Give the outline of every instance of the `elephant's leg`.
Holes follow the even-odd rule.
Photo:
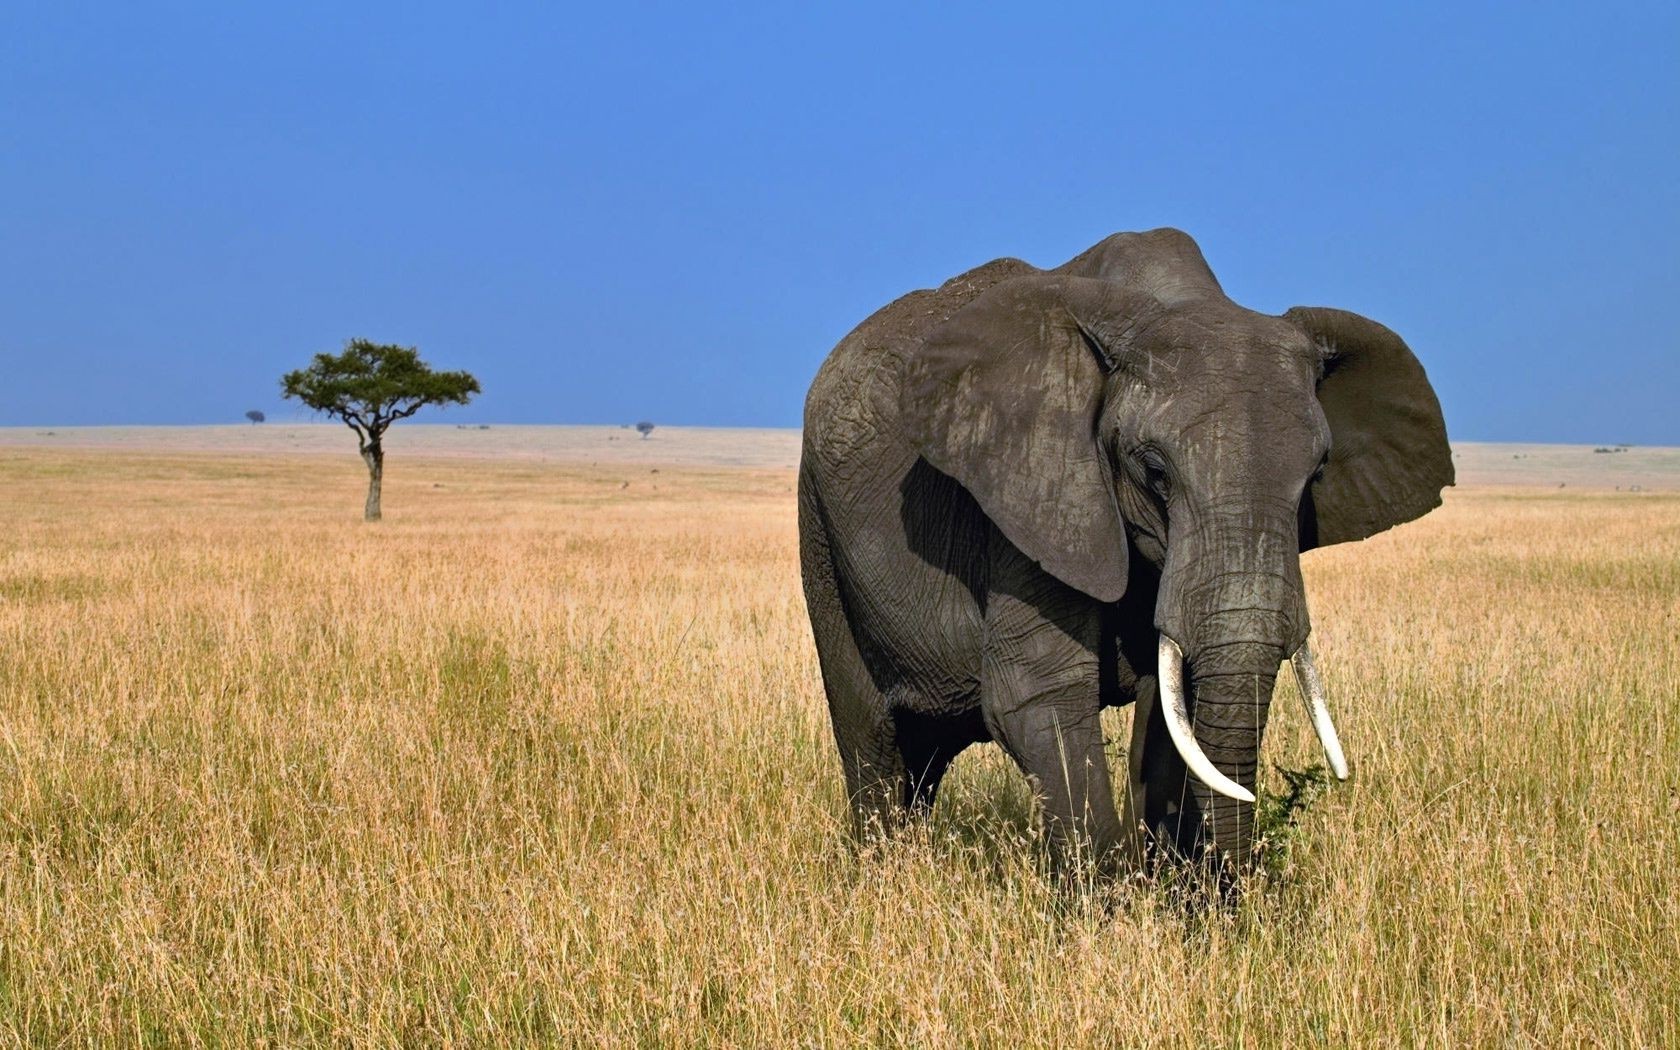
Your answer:
[[[856,833],[862,838],[891,831],[903,824],[910,796],[910,777],[896,741],[894,727],[884,695],[875,687],[844,618],[836,617],[837,623],[813,624],[834,735],[842,763]]]
[[[832,724],[843,767],[856,835],[863,839],[890,833],[902,826],[909,815],[912,784],[903,759],[893,739],[892,723],[884,707],[861,690],[854,691],[829,685],[828,692]]]
[[[1128,755],[1128,783],[1123,812],[1132,850],[1140,859],[1151,845],[1166,847],[1187,856],[1193,854],[1195,833],[1200,823],[1191,815],[1194,805],[1185,764],[1172,743],[1160,707],[1157,685],[1153,675],[1140,679]]]
[[[1116,809],[1101,733],[1097,644],[1100,634],[1100,610],[1093,602],[1042,571],[999,536],[994,537],[993,574],[986,612],[986,636],[982,667],[982,707],[988,729],[1030,778],[1042,804],[1044,821],[1054,854],[1063,861],[1082,855],[1110,864],[1126,841]]]
[[[834,733],[843,768],[856,833],[862,837],[889,831],[903,823],[909,796],[908,778],[887,701],[868,669],[845,613],[827,534],[807,477],[800,478],[799,525],[805,594]]]

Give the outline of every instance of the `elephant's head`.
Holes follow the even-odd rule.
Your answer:
[[[1295,308],[1277,317],[1249,311],[1226,298],[1191,238],[1176,230],[1113,236],[1060,269],[1015,277],[993,286],[944,321],[910,363],[902,408],[912,438],[930,463],[963,484],[1011,542],[1061,580],[1101,601],[1118,601],[1127,589],[1130,548],[1158,569],[1159,687],[1168,727],[1189,772],[1203,839],[1240,864],[1249,856],[1258,754],[1277,669],[1290,656],[1315,705],[1314,720],[1337,774],[1346,773],[1305,643],[1310,630],[1298,555],[1313,547],[1361,539],[1435,508],[1454,475],[1440,408],[1422,367],[1398,336],[1375,322],[1337,309]]]

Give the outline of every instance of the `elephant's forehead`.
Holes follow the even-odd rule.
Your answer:
[[[1324,428],[1315,395],[1318,361],[1316,350],[1303,334],[1281,319],[1251,313],[1247,316],[1187,315],[1152,330],[1144,342],[1141,366],[1133,369],[1134,385],[1123,395],[1120,416],[1137,419],[1153,438],[1194,430],[1214,436],[1220,444],[1250,433],[1299,433],[1309,439]]]
[[[1318,356],[1310,341],[1287,324],[1268,318],[1258,323],[1240,319],[1226,323],[1189,322],[1165,325],[1150,332],[1140,343],[1139,363],[1134,372],[1148,390],[1173,396],[1196,392],[1217,398],[1238,395],[1310,395],[1317,378]]]
[[[1143,340],[1151,351],[1186,358],[1204,354],[1215,359],[1255,352],[1286,353],[1305,357],[1311,354],[1311,344],[1298,328],[1281,318],[1246,309],[1227,300],[1199,302],[1190,307],[1165,310],[1154,319],[1143,334]]]
[[[1189,375],[1170,388],[1156,387],[1133,397],[1131,410],[1122,406],[1121,415],[1131,414],[1143,436],[1159,439],[1196,432],[1218,442],[1263,434],[1280,435],[1294,433],[1309,440],[1324,428],[1311,386],[1277,377],[1244,376],[1234,380],[1214,374]]]

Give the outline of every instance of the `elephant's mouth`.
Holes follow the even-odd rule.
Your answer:
[[[1186,698],[1183,679],[1183,654],[1177,643],[1163,632],[1159,635],[1157,676],[1163,713],[1171,740],[1190,773],[1217,793],[1244,803],[1254,803],[1254,794],[1218,770],[1197,741]],[[1316,666],[1309,643],[1305,639],[1290,659],[1315,731],[1334,776],[1339,780],[1346,780],[1349,774],[1347,762],[1326,701],[1322,679]]]

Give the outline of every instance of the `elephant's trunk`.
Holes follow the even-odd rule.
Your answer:
[[[1268,718],[1270,702],[1283,649],[1271,642],[1240,640],[1207,645],[1192,659],[1190,679],[1194,698],[1193,725],[1196,739],[1212,764],[1250,795],[1247,801],[1221,794],[1206,782],[1192,777],[1189,784],[1202,820],[1205,839],[1227,861],[1242,866],[1251,854],[1254,817],[1253,794],[1257,779],[1258,756]]]
[[[1162,635],[1182,647],[1190,733],[1194,745],[1217,775],[1201,775],[1184,745],[1177,747],[1190,771],[1183,805],[1192,824],[1180,827],[1180,843],[1211,849],[1220,862],[1242,868],[1250,859],[1254,826],[1253,799],[1260,751],[1279,665],[1303,645],[1308,628],[1292,509],[1247,504],[1203,511],[1193,530],[1181,530],[1169,545],[1156,621]],[[1172,717],[1165,668],[1161,681],[1164,716]]]
[[[1206,790],[1196,792],[1198,811],[1211,817],[1210,830],[1217,842],[1229,841],[1246,853],[1251,848],[1252,826],[1244,824],[1241,808],[1225,814],[1227,799],[1244,806],[1255,802],[1253,771],[1245,778],[1239,765],[1234,779],[1221,770],[1200,744],[1196,722],[1191,718],[1183,678],[1183,655],[1177,644],[1163,634],[1158,645],[1158,678],[1164,718],[1171,739],[1192,777]],[[1348,764],[1328,706],[1323,683],[1309,643],[1304,640],[1290,659],[1310,718],[1333,775],[1340,781],[1349,778]],[[1256,699],[1247,728],[1252,730],[1256,757],[1267,710],[1258,700],[1263,690],[1268,697],[1275,679],[1261,663],[1253,673]],[[1212,706],[1205,711],[1206,719],[1222,718],[1224,711]],[[1232,675],[1215,672],[1210,678],[1242,678],[1241,672]],[[1206,692],[1217,695],[1210,682]],[[1202,731],[1210,737],[1216,735],[1212,729]],[[1225,827],[1217,826],[1223,816]],[[1236,653],[1239,660],[1246,654]]]

